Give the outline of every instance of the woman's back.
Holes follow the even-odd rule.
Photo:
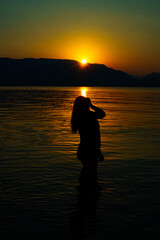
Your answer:
[[[95,112],[91,111],[89,111],[84,114],[84,115],[80,117],[78,127],[79,125],[79,129],[78,129],[80,136],[80,143],[83,145],[91,146],[95,148],[95,147],[98,148],[100,147],[100,133],[99,124],[97,120]]]

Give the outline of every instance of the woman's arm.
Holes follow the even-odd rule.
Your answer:
[[[100,119],[104,118],[106,116],[105,112],[101,109],[92,104],[90,99],[88,98],[87,98],[89,103],[89,107],[95,111],[96,115],[97,118]]]

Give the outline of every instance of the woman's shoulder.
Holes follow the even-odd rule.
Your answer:
[[[84,116],[81,116],[80,122],[85,121],[90,121],[94,119],[98,119],[96,117],[96,113],[92,111],[89,111],[84,114],[82,115]]]
[[[97,119],[96,114],[97,113],[93,111],[89,111],[89,117],[95,119]]]

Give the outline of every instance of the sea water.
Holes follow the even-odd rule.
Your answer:
[[[88,239],[100,239],[144,239],[148,236],[153,237],[159,233],[160,221],[160,115],[160,89],[144,88],[70,87],[0,87],[0,233],[1,239],[19,239],[17,238],[27,239],[32,236],[41,239]],[[72,134],[70,124],[72,109],[75,98],[83,94],[90,98],[93,104],[103,109],[106,113],[106,118],[99,120],[101,132],[101,148],[105,158],[104,162],[99,163],[98,169],[97,188],[89,194],[80,191],[79,176],[82,167],[76,156],[79,139],[78,134]]]

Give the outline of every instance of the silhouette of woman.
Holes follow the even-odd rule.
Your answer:
[[[80,143],[78,147],[77,155],[78,159],[82,162],[83,166],[82,170],[81,175],[86,176],[92,175],[96,174],[97,167],[98,165],[98,161],[103,161],[104,159],[100,149],[101,144],[100,133],[100,129],[99,124],[97,119],[101,119],[105,117],[106,116],[105,112],[101,109],[97,107],[92,104],[90,99],[82,96],[78,96],[75,100],[72,113],[71,124],[72,131],[73,133],[77,133],[78,132],[80,136]],[[90,107],[93,110],[95,111],[90,111]]]

